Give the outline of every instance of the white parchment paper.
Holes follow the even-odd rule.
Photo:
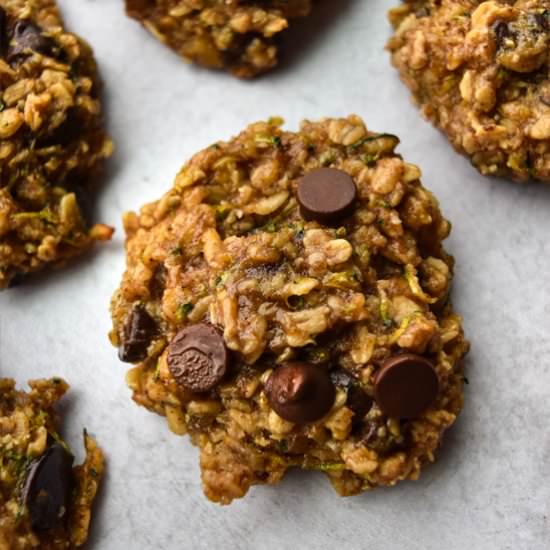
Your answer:
[[[96,507],[90,546],[102,550],[196,549],[403,550],[549,550],[550,544],[550,186],[483,179],[417,112],[382,47],[390,33],[385,13],[398,0],[321,0],[315,15],[290,34],[286,67],[253,82],[241,82],[226,75],[189,67],[123,14],[122,0],[59,0],[69,26],[93,44],[105,82],[105,102],[110,131],[117,148],[98,202],[98,218],[117,227],[114,240],[64,271],[36,278],[32,283],[0,294],[0,372],[23,383],[30,377],[64,375],[74,388],[64,407],[67,413],[66,434],[73,447],[78,448],[82,425],[95,434],[108,456],[108,473]],[[168,189],[178,169],[191,154],[221,138],[227,138],[254,120],[281,114],[293,130],[301,119],[350,114],[362,115],[371,129],[399,134],[404,158],[421,166],[424,184],[435,192],[455,229],[446,245],[457,261],[454,294],[455,308],[463,314],[472,349],[467,362],[466,408],[447,438],[436,464],[425,469],[420,481],[347,499],[338,498],[322,474],[291,472],[278,488],[253,488],[246,498],[224,508],[209,503],[201,493],[197,452],[186,439],[171,435],[163,420],[134,405],[124,381],[126,366],[119,362],[106,337],[111,324],[107,306],[124,267],[121,213],[157,198]]]

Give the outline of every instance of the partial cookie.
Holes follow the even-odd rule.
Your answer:
[[[12,280],[52,265],[58,265],[90,248],[95,241],[110,239],[112,228],[101,224],[90,227],[85,218],[86,205],[90,189],[103,159],[111,154],[112,146],[103,129],[99,97],[100,85],[91,49],[84,41],[63,29],[60,15],[53,0],[0,0],[0,289],[9,285]]]
[[[394,135],[369,132],[359,116],[303,123],[298,133],[281,131],[279,119],[253,124],[229,142],[218,142],[193,157],[177,175],[173,188],[160,200],[125,216],[127,269],[112,302],[113,329],[111,338],[122,360],[137,364],[126,376],[136,402],[164,416],[175,434],[188,434],[201,451],[202,480],[207,497],[224,504],[244,495],[252,484],[277,483],[291,465],[325,472],[340,495],[350,495],[405,479],[416,479],[423,464],[432,460],[445,430],[452,425],[463,404],[463,357],[467,350],[460,319],[449,303],[453,261],[441,246],[451,227],[441,214],[435,197],[420,184],[420,170],[393,152],[399,141]]]
[[[532,178],[550,183],[550,0],[491,1],[457,0],[429,1],[409,1],[390,12],[390,20],[397,31],[388,44],[393,63],[414,95],[425,116],[444,131],[455,148],[470,157],[473,165],[485,175],[508,176],[520,182]]]
[[[217,69],[224,69],[241,78],[249,78],[273,68],[278,62],[279,37],[288,26],[291,19],[308,16],[311,9],[311,0],[298,0],[291,2],[284,0],[215,0],[211,1],[195,0],[126,0],[126,10],[129,15],[139,21],[158,38],[184,57],[198,64]]]
[[[31,392],[16,391],[14,380],[0,378],[0,548],[14,550],[36,549],[51,550],[74,548],[83,545],[87,539],[92,506],[104,468],[103,454],[94,440],[84,431],[86,458],[83,464],[73,467],[74,458],[68,446],[58,434],[59,419],[54,407],[68,389],[66,382],[58,378],[46,380],[29,381]]]

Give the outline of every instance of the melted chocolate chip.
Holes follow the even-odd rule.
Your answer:
[[[329,223],[338,221],[350,215],[353,211],[357,195],[357,188],[352,178],[346,172],[332,168],[320,168],[310,172],[303,177],[298,184],[297,197],[300,207],[301,214],[304,219],[317,221],[321,223]]]
[[[346,405],[349,408],[355,413],[354,417],[354,421],[361,420],[370,409],[373,403],[373,399],[366,393],[360,385],[358,380],[348,372],[342,369],[339,369],[331,372],[331,379],[334,384],[346,391],[347,396]]]
[[[335,397],[335,388],[326,369],[320,366],[303,362],[290,362],[276,368],[269,377],[265,386],[266,395],[271,406],[280,417],[297,424],[304,424],[314,422],[324,417],[331,410]]]
[[[21,19],[16,21],[12,31],[11,43],[7,53],[7,60],[11,63],[15,62],[28,55],[30,51],[40,53],[49,56],[52,52],[54,44],[52,40],[42,34],[43,30],[37,25],[31,21],[26,19]]]
[[[185,327],[170,342],[168,349],[167,363],[171,373],[177,383],[190,391],[199,393],[208,391],[215,387],[223,378],[227,370],[228,364],[228,353],[223,336],[219,330],[210,324],[202,323]]]
[[[382,411],[389,416],[400,418],[413,418],[419,415],[434,402],[437,396],[439,387],[438,378],[432,363],[422,356],[409,353],[395,356],[386,360],[376,377],[374,390],[376,402]]]
[[[157,327],[155,321],[149,314],[143,305],[139,304],[134,306],[125,323],[119,349],[119,357],[121,361],[133,363],[143,360],[147,357],[147,350],[152,340],[156,333]]]
[[[22,499],[28,510],[32,529],[38,531],[51,529],[57,526],[66,518],[69,507],[72,485],[72,466],[74,458],[60,443],[53,443],[42,456],[32,462],[28,470],[26,479],[22,491]]]

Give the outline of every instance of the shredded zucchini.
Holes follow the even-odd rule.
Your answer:
[[[327,462],[323,463],[319,463],[312,466],[311,469],[322,471],[340,471],[345,469],[345,465],[344,463],[336,462]]]
[[[416,268],[410,264],[406,264],[404,272],[405,272],[405,277],[411,290],[414,295],[425,303],[432,304],[438,301],[438,298],[433,298],[426,294],[423,289],[422,289],[418,280]]]

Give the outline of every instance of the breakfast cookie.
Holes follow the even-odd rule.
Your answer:
[[[87,538],[91,514],[91,509],[104,468],[103,454],[91,437],[84,431],[86,457],[83,464],[73,467],[74,458],[68,446],[58,435],[58,417],[54,408],[56,404],[69,388],[66,382],[58,378],[29,381],[30,392],[17,391],[13,380],[0,378],[0,550],[25,550],[29,549],[52,550],[73,548],[83,545]]]
[[[96,241],[110,238],[113,229],[100,224],[89,227],[84,216],[85,204],[91,183],[103,159],[111,154],[112,146],[102,127],[98,77],[91,49],[85,42],[64,30],[54,0],[0,0],[0,289],[29,273],[38,271],[49,265],[59,265],[87,249]]]
[[[283,0],[126,0],[126,10],[129,15],[139,21],[153,34],[185,58],[198,64],[213,68],[227,70],[240,78],[249,78],[273,68],[278,62],[278,40],[281,34],[288,26],[291,19],[308,16],[311,9],[311,0],[298,0],[291,2]]]
[[[451,227],[441,215],[436,198],[420,184],[420,170],[393,152],[399,141],[394,135],[368,131],[359,116],[302,123],[299,133],[284,132],[279,118],[251,125],[233,140],[213,144],[193,157],[177,175],[172,189],[160,200],[125,216],[127,268],[111,306],[114,326],[110,337],[122,360],[136,364],[126,376],[136,402],[166,417],[172,432],[188,435],[200,449],[203,485],[208,498],[225,504],[244,495],[252,484],[277,483],[290,466],[324,471],[340,495],[350,495],[405,479],[416,479],[423,464],[432,460],[444,432],[454,422],[463,402],[463,357],[468,349],[459,319],[448,302],[454,262],[441,246]]]
[[[394,63],[427,118],[444,131],[455,148],[470,157],[472,164],[485,175],[508,176],[521,182],[531,178],[550,182],[550,0],[487,1],[471,0],[412,0],[390,11],[390,19],[396,30],[388,45]]]

